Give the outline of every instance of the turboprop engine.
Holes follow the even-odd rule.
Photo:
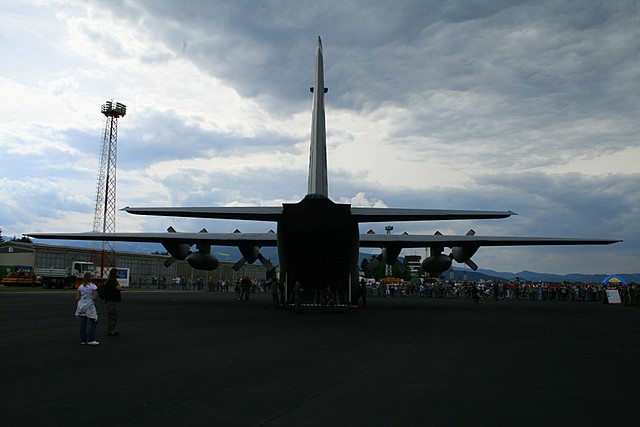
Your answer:
[[[169,267],[177,260],[184,260],[192,253],[190,249],[191,245],[183,243],[176,243],[171,241],[167,241],[162,243],[163,246],[171,256],[164,263],[165,267]],[[171,226],[167,228],[167,232],[172,233],[176,233],[176,230]],[[207,231],[203,229],[203,231]]]
[[[234,264],[233,269],[234,271],[238,271],[246,263],[253,264],[257,260],[259,260],[265,268],[269,271],[273,270],[274,268],[270,261],[263,256],[260,252],[260,247],[256,246],[248,245],[239,245],[238,248],[242,255],[242,258]],[[233,233],[241,233],[237,228]],[[274,233],[274,231],[270,229],[269,233]]]
[[[403,274],[406,270],[406,266],[399,261],[398,257],[403,247],[390,246],[388,247],[384,247],[381,249],[381,253],[371,260],[367,265],[367,269],[372,274],[381,262],[385,262],[385,264],[390,265],[397,269]],[[373,230],[369,230],[367,234],[375,234]]]
[[[456,262],[461,263],[465,263],[474,271],[478,270],[478,265],[471,260],[471,257],[476,253],[480,246],[465,246],[463,247],[451,247],[452,251],[450,255]],[[467,236],[471,236],[475,235],[475,231],[471,228],[466,234]]]

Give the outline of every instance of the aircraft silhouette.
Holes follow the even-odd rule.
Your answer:
[[[316,54],[314,87],[310,88],[313,96],[309,170],[307,195],[297,203],[288,203],[275,207],[127,207],[122,209],[130,214],[276,222],[278,231],[265,233],[207,233],[205,229],[198,233],[177,232],[171,227],[164,233],[29,233],[30,237],[42,239],[160,242],[171,255],[165,264],[169,265],[176,259],[185,260],[195,269],[212,270],[218,267],[218,261],[211,253],[211,245],[238,246],[243,257],[235,267],[260,260],[268,269],[273,267],[259,252],[260,247],[277,246],[281,279],[291,289],[296,281],[300,282],[306,291],[321,290],[329,286],[343,295],[358,287],[358,264],[359,248],[382,248],[381,253],[372,263],[383,262],[393,266],[403,248],[430,248],[430,256],[423,260],[422,267],[427,273],[438,274],[450,269],[453,261],[465,263],[475,270],[478,266],[470,259],[481,246],[560,245],[593,245],[612,244],[621,240],[598,239],[490,236],[476,236],[472,229],[464,236],[425,235],[359,234],[360,223],[414,221],[488,219],[507,218],[515,213],[508,211],[445,210],[353,207],[349,204],[338,204],[329,199],[328,190],[324,97],[327,92],[324,82],[322,41],[318,36]],[[449,254],[444,254],[444,248],[452,248]]]

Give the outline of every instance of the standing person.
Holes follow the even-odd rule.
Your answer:
[[[276,308],[279,306],[278,299],[278,286],[279,288],[278,280],[275,276],[271,281],[271,285],[270,287],[272,298],[274,308]]]
[[[114,336],[120,335],[116,328],[119,316],[119,310],[118,305],[121,300],[121,289],[122,289],[117,280],[117,268],[112,268],[109,273],[108,279],[104,285],[106,293],[105,299],[108,310],[108,328],[107,335]]]
[[[299,281],[296,281],[293,292],[294,292],[295,304],[295,312],[298,313],[300,312],[301,303],[303,290]]]
[[[95,345],[99,345],[99,342],[95,340],[95,334],[98,318],[97,310],[94,303],[97,297],[97,286],[91,280],[93,275],[89,272],[85,272],[83,279],[83,283],[79,287],[76,294],[77,305],[75,315],[80,320],[80,332],[81,344]],[[87,331],[87,322],[90,322],[88,333]]]
[[[476,283],[473,283],[472,286],[472,295],[473,303],[475,304],[479,304],[479,289]]]
[[[280,296],[280,306],[284,307],[286,304],[286,294],[285,290],[286,290],[284,281],[278,281],[278,293]]]
[[[251,285],[252,287],[251,280],[247,277],[246,277],[241,280],[240,286],[241,284],[241,294],[240,299],[242,300],[244,296],[244,300],[249,300],[249,295],[251,291]]]
[[[360,282],[359,287],[362,300],[362,307],[366,307],[367,287],[367,285],[364,279],[361,279]]]
[[[235,300],[240,300],[240,299],[242,295],[240,285],[240,279],[237,279],[235,283],[234,292],[235,290]]]

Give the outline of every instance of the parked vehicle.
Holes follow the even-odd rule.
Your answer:
[[[54,287],[60,289],[64,287],[67,287],[71,289],[76,288],[81,284],[85,272],[89,271],[96,277],[96,271],[94,263],[81,261],[73,261],[70,267],[66,268],[50,268],[36,267],[35,270],[36,281],[40,283],[42,287],[49,289]],[[94,283],[98,284],[99,278],[95,278]]]

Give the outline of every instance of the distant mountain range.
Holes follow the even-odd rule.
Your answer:
[[[500,272],[488,269],[479,269],[475,272],[470,270],[457,267],[453,267],[444,273],[443,278],[453,280],[485,281],[498,280],[512,280],[518,279],[535,282],[570,282],[599,283],[611,274],[618,274],[614,272],[599,274],[584,274],[576,273],[564,275],[523,271],[515,273],[507,272]],[[126,242],[118,242],[114,245],[117,251],[140,253],[167,252],[162,245],[154,243]],[[211,253],[220,260],[235,262],[242,257],[237,247],[227,247],[213,246]],[[275,265],[278,265],[278,256],[276,247],[266,247],[261,249],[261,253]],[[640,283],[640,273],[618,275],[629,283]],[[91,242],[74,242],[73,246],[86,247],[91,247]],[[58,244],[70,246],[68,242],[56,241],[51,240],[47,244]],[[370,258],[372,254],[360,253],[359,266],[363,258]]]
[[[585,274],[575,273],[564,275],[526,271],[521,271],[516,273],[506,272],[500,272],[488,269],[479,269],[475,272],[454,267],[444,273],[444,278],[449,279],[452,271],[453,273],[453,280],[463,280],[466,273],[466,279],[470,281],[491,280],[514,280],[518,279],[533,282],[546,282],[550,283],[569,282],[592,283],[600,283],[611,274]],[[634,274],[618,274],[629,283],[640,283],[640,273]]]

